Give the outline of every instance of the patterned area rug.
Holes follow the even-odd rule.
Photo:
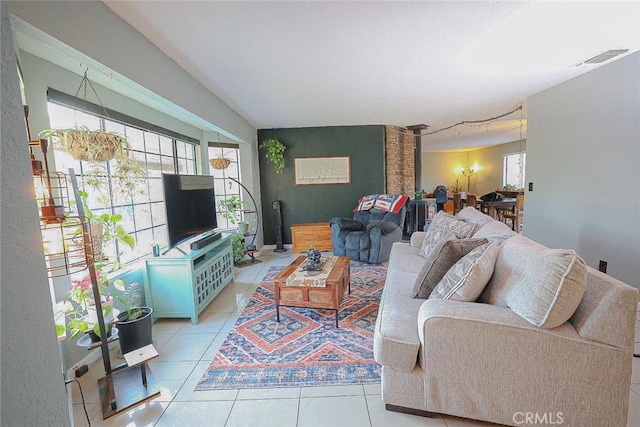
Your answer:
[[[351,262],[351,294],[345,294],[339,310],[339,328],[335,329],[335,312],[331,310],[308,309],[284,306],[280,308],[281,323],[277,323],[272,281],[284,267],[271,267],[267,274],[238,319],[207,370],[194,390],[319,386],[378,383],[380,379],[380,369],[373,358],[373,332],[386,272],[385,267]]]

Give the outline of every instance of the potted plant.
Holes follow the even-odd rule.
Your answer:
[[[130,284],[127,290],[122,280],[115,280],[114,287],[118,290],[124,293],[122,296],[118,295],[113,295],[117,300],[122,303],[124,308],[122,312],[117,315],[117,325],[121,350],[123,355],[150,344],[152,344],[152,316],[153,308],[142,306],[142,293],[140,283],[134,283]]]
[[[131,145],[126,136],[118,133],[99,130],[92,131],[83,125],[77,128],[55,129],[45,129],[38,134],[43,138],[49,138],[53,140],[54,148],[66,151],[74,158],[88,163],[89,167],[85,173],[85,183],[101,192],[110,191],[116,195],[130,198],[142,191],[141,184],[146,181],[146,173],[131,154]],[[107,178],[106,162],[116,159],[111,174],[113,185],[108,189]]]
[[[237,225],[237,229],[239,233],[244,234],[248,232],[249,224],[241,219],[241,212],[244,206],[243,203],[237,195],[234,195],[228,198],[220,200],[220,212],[223,217],[229,221],[229,223]]]
[[[87,203],[89,195],[86,191],[80,190],[76,190],[82,201],[84,216],[89,223],[94,260],[99,261],[103,260],[103,250],[104,246],[116,241],[124,244],[133,249],[135,245],[135,239],[127,233],[120,223],[123,218],[121,214],[112,214],[108,213],[96,214],[90,209]],[[105,197],[97,197],[106,206],[106,200],[101,200]],[[77,231],[78,236],[82,236],[82,229]]]
[[[234,265],[240,261],[244,258],[245,244],[244,236],[235,232],[231,237],[232,249],[233,253]]]
[[[226,156],[224,152],[220,153],[217,153],[215,158],[212,159],[211,158],[209,162],[211,166],[215,169],[219,169],[220,170],[225,169],[230,166],[231,160],[231,159],[227,157]]]
[[[284,157],[283,153],[286,149],[285,145],[281,143],[278,139],[270,139],[263,141],[260,145],[260,149],[266,149],[265,157],[272,163],[276,173],[281,173],[285,165],[284,162]]]
[[[101,336],[97,317],[96,308],[93,292],[91,279],[88,275],[79,280],[73,280],[70,289],[70,294],[61,311],[56,314],[56,319],[66,316],[66,324],[63,322],[56,321],[56,331],[58,337],[64,336],[67,330],[70,334],[68,338],[73,339],[83,333],[93,333],[92,341],[97,341]],[[113,298],[105,292],[108,285],[108,277],[99,270],[96,270],[99,291],[101,295],[101,303],[103,316],[108,333],[110,333],[110,324],[113,320]]]

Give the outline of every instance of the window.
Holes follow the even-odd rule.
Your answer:
[[[196,174],[196,141],[188,137],[180,138],[168,131],[166,135],[154,126],[142,127],[136,119],[130,118],[136,125],[110,119],[51,101],[51,95],[48,107],[51,128],[72,128],[78,126],[86,126],[90,129],[101,129],[121,133],[128,137],[132,147],[132,154],[146,172],[147,180],[141,186],[142,192],[132,197],[122,196],[113,191],[113,183],[111,179],[112,162],[107,162],[105,170],[106,191],[99,191],[86,185],[86,180],[93,166],[89,163],[77,160],[62,150],[54,150],[56,169],[67,174],[69,168],[73,168],[78,179],[78,186],[89,193],[88,206],[95,213],[121,214],[123,219],[120,223],[137,242],[134,251],[127,247],[111,247],[105,248],[107,256],[118,256],[120,263],[127,263],[151,253],[154,243],[166,248],[168,242],[162,180],[162,173],[173,173]]]
[[[516,189],[524,189],[525,175],[526,153],[515,153],[504,155],[503,178],[503,186],[515,186]]]
[[[230,178],[240,181],[239,145],[235,144],[220,143],[210,142],[208,150],[209,159],[213,159],[223,156],[231,160],[230,166],[225,169],[215,169],[210,166],[210,173],[214,178],[214,186],[218,229],[226,229],[235,228],[235,225],[229,221],[220,213],[221,203],[222,200],[235,196],[242,200],[242,192],[240,186]],[[244,218],[244,213],[241,213],[241,218]]]

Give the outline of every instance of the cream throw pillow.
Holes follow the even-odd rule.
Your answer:
[[[481,298],[482,302],[509,307],[517,314],[536,326],[549,329],[560,326],[572,316],[583,297],[586,284],[587,271],[585,261],[572,250],[550,249],[523,236],[515,236],[508,239],[502,244],[496,262],[494,273]]]
[[[428,229],[419,253],[422,257],[427,258],[431,251],[435,248],[438,243],[448,240],[467,238],[471,236],[474,226],[443,211],[439,211],[434,217],[431,224]]]
[[[486,243],[487,239],[458,239],[456,240],[449,240],[441,242],[430,252],[421,269],[414,285],[412,294],[413,298],[420,298],[424,299],[428,298],[432,291],[451,267],[459,260],[475,248]]]
[[[454,264],[448,271],[432,292],[429,298],[438,299],[445,299],[468,302],[475,301],[480,295],[493,274],[495,264],[499,251],[499,245],[496,243],[486,243],[474,249]]]

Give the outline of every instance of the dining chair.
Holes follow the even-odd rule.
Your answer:
[[[512,230],[520,233],[522,229],[523,216],[524,208],[524,194],[518,194],[516,197],[516,205],[514,211],[512,211],[505,209],[499,209],[498,213],[500,220],[508,224],[510,222]]]

